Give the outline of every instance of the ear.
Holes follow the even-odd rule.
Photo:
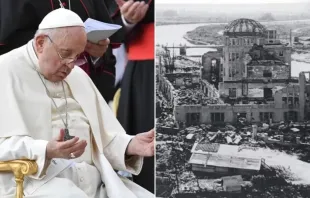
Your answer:
[[[35,46],[36,49],[38,53],[42,53],[45,45],[46,45],[47,42],[46,37],[45,35],[40,35],[36,37],[34,42]]]

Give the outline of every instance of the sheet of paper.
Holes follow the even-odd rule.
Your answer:
[[[84,23],[87,34],[87,37],[90,42],[97,43],[102,40],[109,38],[111,36],[123,26],[121,26],[119,25],[106,23],[95,20],[94,19],[88,18]]]

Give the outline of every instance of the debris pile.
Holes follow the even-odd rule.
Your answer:
[[[218,98],[211,98],[206,96],[199,88],[191,89],[183,88],[181,88],[176,91],[177,93],[177,105],[203,105],[214,104],[218,104],[220,103],[220,99]]]

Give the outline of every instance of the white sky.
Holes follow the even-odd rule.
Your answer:
[[[264,3],[262,4],[271,3],[302,3],[300,2],[306,3],[306,2],[310,3],[310,0],[155,0],[156,4],[259,4]]]

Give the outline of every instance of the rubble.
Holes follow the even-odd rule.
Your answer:
[[[177,105],[190,105],[195,104],[199,105],[218,104],[220,103],[220,99],[218,98],[214,98],[208,97],[198,88],[194,89],[182,88],[181,88],[176,91],[177,95]]]
[[[184,57],[183,57],[180,56],[175,59],[174,65],[174,69],[173,74],[174,72],[179,73],[195,73],[200,72],[201,66],[196,62],[192,60],[188,59],[187,59]]]
[[[259,120],[268,120],[262,117],[254,110],[255,120],[248,110],[245,107],[242,113],[241,104],[254,105],[250,107],[265,108],[261,113],[267,113],[274,105],[275,101],[268,101],[263,98],[265,90],[255,86],[248,88],[248,95],[255,99],[243,98],[241,102],[232,100],[232,110],[240,108],[239,112],[246,115],[246,118],[237,116],[237,120],[230,114],[225,114],[225,118],[210,119],[206,120],[206,107],[198,107],[202,112],[199,118],[213,125],[197,124],[197,122],[185,121],[185,115],[182,111],[174,111],[177,106],[200,106],[214,104],[221,104],[225,103],[211,92],[209,84],[205,82],[200,72],[202,66],[182,56],[170,58],[174,63],[162,66],[163,78],[167,78],[161,87],[164,96],[158,93],[157,105],[160,106],[157,117],[157,144],[156,148],[157,168],[157,175],[161,178],[160,182],[164,187],[169,181],[173,190],[171,194],[180,194],[180,198],[183,193],[189,197],[194,197],[197,193],[201,197],[227,197],[232,194],[222,194],[226,191],[237,192],[236,197],[308,197],[310,190],[309,186],[293,185],[292,181],[297,180],[290,170],[280,166],[268,167],[263,157],[259,157],[258,162],[261,166],[256,172],[252,172],[248,175],[244,174],[245,170],[237,174],[242,175],[236,183],[228,177],[227,182],[233,185],[224,187],[223,177],[217,175],[213,175],[209,172],[205,175],[195,173],[191,170],[198,171],[203,165],[194,170],[188,162],[190,158],[193,144],[205,146],[200,148],[196,147],[200,152],[206,151],[209,158],[211,153],[220,149],[216,145],[228,144],[233,146],[226,146],[228,159],[232,158],[229,153],[242,154],[249,152],[261,152],[262,147],[276,152],[283,151],[305,162],[310,162],[310,143],[310,128],[304,123],[283,122],[279,123],[265,122],[256,123]],[[247,65],[248,72],[254,83],[258,79],[264,78],[264,72],[267,68],[272,74],[271,79],[283,79],[289,70],[282,60],[254,59]],[[281,84],[272,87],[270,91],[271,95],[281,92],[287,85]],[[217,167],[216,174],[230,174],[236,170],[225,172],[228,166]],[[222,105],[213,105],[219,108],[211,108],[216,112],[226,113]],[[263,87],[266,87],[267,79],[262,79]],[[272,112],[272,118],[278,116],[279,112]],[[186,113],[195,113],[200,111],[186,111]],[[250,163],[245,158],[241,163]],[[195,122],[195,126],[184,127]],[[234,122],[233,125],[222,121]],[[221,123],[213,124],[214,120]],[[178,123],[174,119],[174,112]],[[208,171],[213,170],[212,165]],[[233,111],[234,116],[238,111]],[[291,93],[287,91],[287,97]],[[249,120],[249,112],[252,116]],[[271,69],[264,66],[273,67]],[[292,96],[296,96],[294,91]],[[181,119],[180,113],[184,117]]]
[[[193,141],[202,141],[209,142],[241,145],[239,148],[239,152],[244,149],[251,149],[255,150],[261,147],[266,147],[266,143],[259,139],[257,140],[252,139],[252,125],[250,124],[244,126],[239,130],[234,126],[229,124],[222,126],[214,126],[202,124],[203,125],[193,126],[179,130],[174,135],[157,134],[158,142],[161,147],[157,151],[157,171],[159,175],[164,175],[169,178],[170,178],[174,189],[170,194],[177,193],[176,186],[188,192],[192,192],[194,198],[194,194],[200,191],[208,196],[225,197],[225,196],[217,193],[224,192],[223,188],[219,181],[219,177],[212,182],[202,176],[198,177],[190,171],[191,169],[187,163],[192,143],[185,140],[190,133]],[[282,167],[274,167],[274,175],[278,175],[276,178],[268,173],[256,176],[242,183],[240,196],[251,196],[255,191],[257,195],[274,195],[282,190],[286,190],[291,195],[296,190],[302,188],[306,190],[310,190],[307,186],[302,187],[293,185],[288,181],[294,179],[292,174],[287,170]],[[271,130],[274,135],[270,136],[276,139],[280,139],[280,134],[282,134],[283,125],[287,134],[294,135],[298,135],[301,131],[294,132],[292,129],[301,129],[305,128],[305,125],[301,123],[285,123],[271,124],[261,123],[258,127],[258,137],[265,137]],[[275,186],[266,186],[266,191],[262,191],[260,186],[258,186],[258,180],[264,180],[267,184],[275,180],[279,181],[279,177],[282,178],[283,186],[273,187]],[[275,149],[279,149],[287,151],[291,151],[293,147],[284,147],[273,145],[268,145]],[[293,153],[301,152],[299,155],[304,155],[305,160],[310,161],[310,156],[305,156],[306,153],[302,152],[297,146]],[[284,197],[280,192],[279,197]],[[299,197],[305,197],[302,193]],[[197,184],[197,180],[199,184],[199,188]],[[228,138],[230,141],[226,142]],[[302,192],[300,189],[298,193]]]

